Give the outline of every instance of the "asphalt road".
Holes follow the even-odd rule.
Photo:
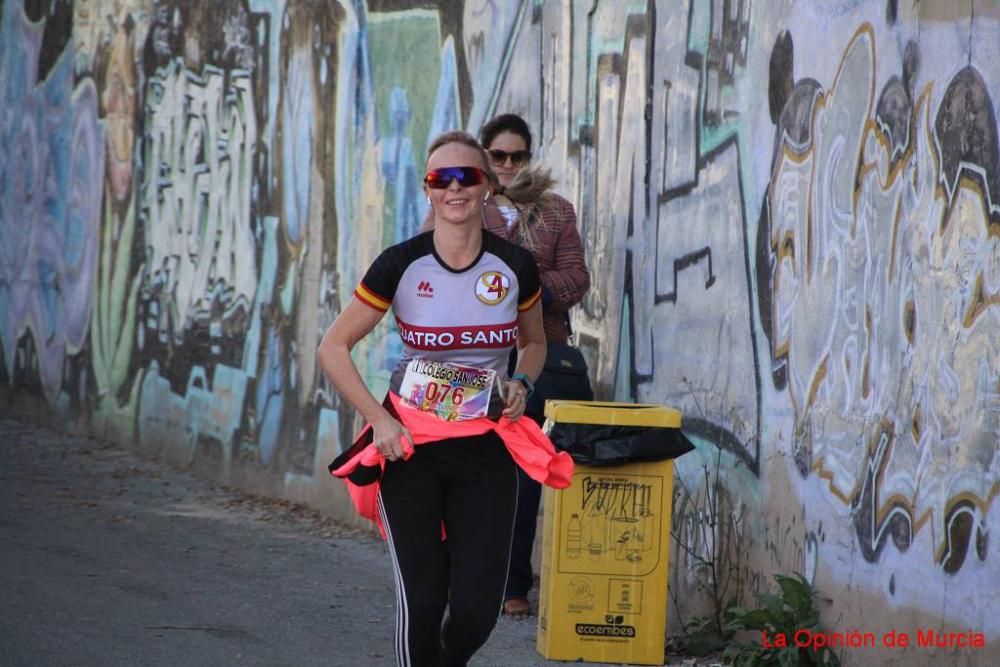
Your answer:
[[[387,548],[373,533],[342,527],[302,506],[256,497],[215,485],[110,444],[52,431],[7,417],[0,420],[0,665],[171,665],[393,665],[392,639],[395,597]],[[501,618],[495,632],[470,665],[564,665],[542,659],[534,650],[535,620]]]

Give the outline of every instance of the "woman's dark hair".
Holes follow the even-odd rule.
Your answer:
[[[517,203],[530,203],[534,202],[544,195],[555,183],[548,170],[532,169],[522,169],[508,187],[498,186],[493,191],[504,194]],[[532,142],[531,131],[526,121],[519,115],[512,113],[504,113],[494,117],[482,126],[480,130],[480,143],[487,150],[497,136],[504,132],[510,132],[519,136],[525,141],[527,151],[531,152]]]
[[[511,113],[506,113],[495,116],[482,126],[480,130],[480,141],[483,147],[488,149],[496,137],[503,132],[509,132],[521,136],[526,144],[526,149],[530,152],[532,148],[532,137],[530,129],[527,123],[521,116]]]

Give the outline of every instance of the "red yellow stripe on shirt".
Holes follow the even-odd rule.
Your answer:
[[[541,299],[542,292],[539,288],[533,295],[523,302],[519,303],[518,308],[519,311],[522,312],[529,310],[537,302]]]
[[[367,305],[381,312],[385,312],[389,309],[391,302],[384,299],[365,287],[363,283],[360,282],[354,293],[355,297]]]

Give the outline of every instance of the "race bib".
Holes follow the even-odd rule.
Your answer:
[[[408,364],[398,393],[405,404],[422,411],[430,412],[447,421],[467,420],[486,416],[496,375],[495,370],[417,359],[413,359]]]

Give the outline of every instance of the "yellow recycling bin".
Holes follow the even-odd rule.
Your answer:
[[[602,402],[548,401],[545,408],[546,426],[557,445],[571,453],[577,462],[571,486],[558,492],[545,487],[539,615],[536,648],[544,658],[555,660],[663,665],[664,655],[674,457],[693,448],[680,431],[681,413],[674,409],[656,405]],[[561,446],[555,432],[567,424],[573,447]],[[576,450],[572,449],[582,440],[592,440]]]

